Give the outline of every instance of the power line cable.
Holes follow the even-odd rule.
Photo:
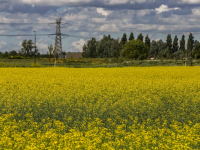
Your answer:
[[[94,37],[79,36],[75,35],[63,34],[37,34],[37,36],[48,36],[53,39],[54,39],[56,38],[52,36],[60,35],[64,38],[70,37],[79,38],[96,38]],[[32,34],[11,34],[13,35],[7,34],[0,34],[0,37],[9,37],[24,36],[36,36]],[[98,39],[97,37],[96,39]]]

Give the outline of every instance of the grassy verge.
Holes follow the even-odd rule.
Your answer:
[[[131,61],[127,59],[121,59],[123,58],[118,59],[114,58],[81,58],[79,59],[58,59],[55,66],[58,67],[77,68],[89,68],[108,67],[108,68],[115,67],[125,67],[130,66],[139,67],[143,67],[162,66],[191,66],[190,61],[186,61],[186,64],[184,60],[142,60],[144,61],[135,60]],[[37,58],[36,62],[36,66],[33,58],[30,59],[0,59],[0,66],[1,68],[8,67],[54,67],[55,62],[55,58],[50,60],[46,58]],[[192,65],[195,66],[200,66],[200,60],[192,60]]]

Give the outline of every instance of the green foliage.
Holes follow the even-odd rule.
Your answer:
[[[17,52],[14,50],[10,52],[9,53],[10,56],[14,56],[17,55]]]
[[[130,41],[134,39],[134,35],[132,31],[129,37],[129,41]]]
[[[192,55],[190,54],[193,49],[194,45],[194,38],[192,33],[190,33],[187,44],[187,55]]]
[[[166,52],[161,52],[167,48],[167,44],[165,43],[161,40],[157,41],[157,42],[153,40],[151,43],[150,50],[150,54],[149,52],[150,56],[152,54],[154,54],[156,58],[157,56],[163,58],[161,57],[167,58],[163,56],[166,56],[162,54]],[[159,53],[160,56],[158,56]]]
[[[181,50],[179,50],[174,53],[176,59],[178,59],[182,60],[185,55],[185,52]]]
[[[185,35],[182,35],[182,39],[180,41],[180,46],[179,50],[185,51]]]
[[[150,44],[151,44],[149,36],[147,35],[145,38],[145,44],[148,48],[149,50],[150,48]]]
[[[83,46],[83,57],[88,58],[86,57],[95,58],[97,57],[96,50],[96,45],[97,43],[95,38],[90,39],[92,40],[87,41],[87,44]]]
[[[126,43],[123,47],[121,55],[127,57],[125,58],[134,59],[146,59],[148,56],[148,48],[142,41],[137,39],[138,40],[132,40]]]
[[[127,41],[127,37],[126,33],[124,33],[122,38],[121,39],[121,44],[124,45]]]
[[[48,45],[48,50],[47,54],[49,55],[49,62],[50,60],[53,56],[53,47],[52,43],[49,47]]]
[[[170,53],[174,52],[172,50],[172,41],[171,34],[168,34],[167,39],[166,41],[169,52]]]
[[[200,58],[200,42],[196,40],[194,45],[193,58],[198,59]]]
[[[35,50],[32,49],[35,48],[34,44],[33,46],[34,42],[33,44],[32,40],[27,40],[29,41],[25,40],[22,42],[22,47],[20,52],[19,50],[19,54],[24,55],[26,57],[30,57],[34,55],[35,51]],[[40,52],[39,51],[36,46],[36,55]]]
[[[167,46],[167,48],[163,50],[158,53],[158,58],[169,58],[170,53],[169,52],[169,48]]]
[[[139,34],[137,39],[142,41],[143,43],[143,36],[141,32],[140,34]]]
[[[178,50],[179,46],[178,42],[178,38],[177,35],[176,35],[173,42],[173,52],[179,51]]]
[[[17,55],[13,56],[9,56],[9,59],[23,59],[25,57],[22,56]]]
[[[97,57],[105,58],[107,57],[111,58],[109,57],[119,57],[120,55],[121,48],[121,44],[119,43],[119,39],[114,39],[109,36],[105,36],[104,34],[103,40],[102,38],[98,43],[97,41],[96,48],[96,53]]]
[[[151,43],[149,54],[149,55],[154,54],[156,57],[159,51],[159,48],[156,41],[154,39]]]

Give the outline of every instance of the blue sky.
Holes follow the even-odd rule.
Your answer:
[[[66,0],[0,0],[0,23],[53,23],[57,18],[62,17],[62,22],[71,24],[62,29],[62,33],[68,34],[71,36],[62,40],[63,46],[63,50],[67,52],[73,52],[81,51],[83,44],[87,42],[90,38],[85,37],[93,37],[101,39],[103,35],[111,34],[111,37],[116,38],[121,38],[124,32],[129,36],[130,32],[133,32],[135,37],[137,37],[139,33],[143,33],[144,36],[148,34],[152,40],[156,40],[161,39],[165,42],[168,33],[172,34],[172,39],[176,34],[180,40],[182,34],[185,34],[187,40],[189,32],[193,33],[196,40],[200,40],[199,32],[200,34],[200,0]],[[33,31],[36,31],[37,34],[43,34],[55,33],[55,29],[47,25],[13,26],[0,25],[0,34],[34,34]],[[0,37],[0,52],[15,50],[17,51],[21,49],[21,42],[25,39],[29,40],[30,39],[34,40],[34,37]],[[37,44],[41,53],[46,53],[50,43],[54,44],[54,40],[47,37],[37,37]],[[72,36],[78,36],[83,38],[76,38]]]

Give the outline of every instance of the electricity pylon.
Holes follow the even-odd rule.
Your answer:
[[[63,23],[61,22],[61,18],[57,19],[56,18],[56,23],[53,23],[49,24],[52,28],[52,26],[55,27],[56,25],[56,33],[55,37],[51,37],[54,35],[49,35],[50,38],[55,39],[55,44],[53,54],[54,54],[54,58],[56,58],[58,55],[58,58],[63,58],[62,49],[62,39],[69,37],[70,36],[66,34],[62,34],[61,32],[61,28],[63,28],[66,24],[67,26],[67,23]]]

